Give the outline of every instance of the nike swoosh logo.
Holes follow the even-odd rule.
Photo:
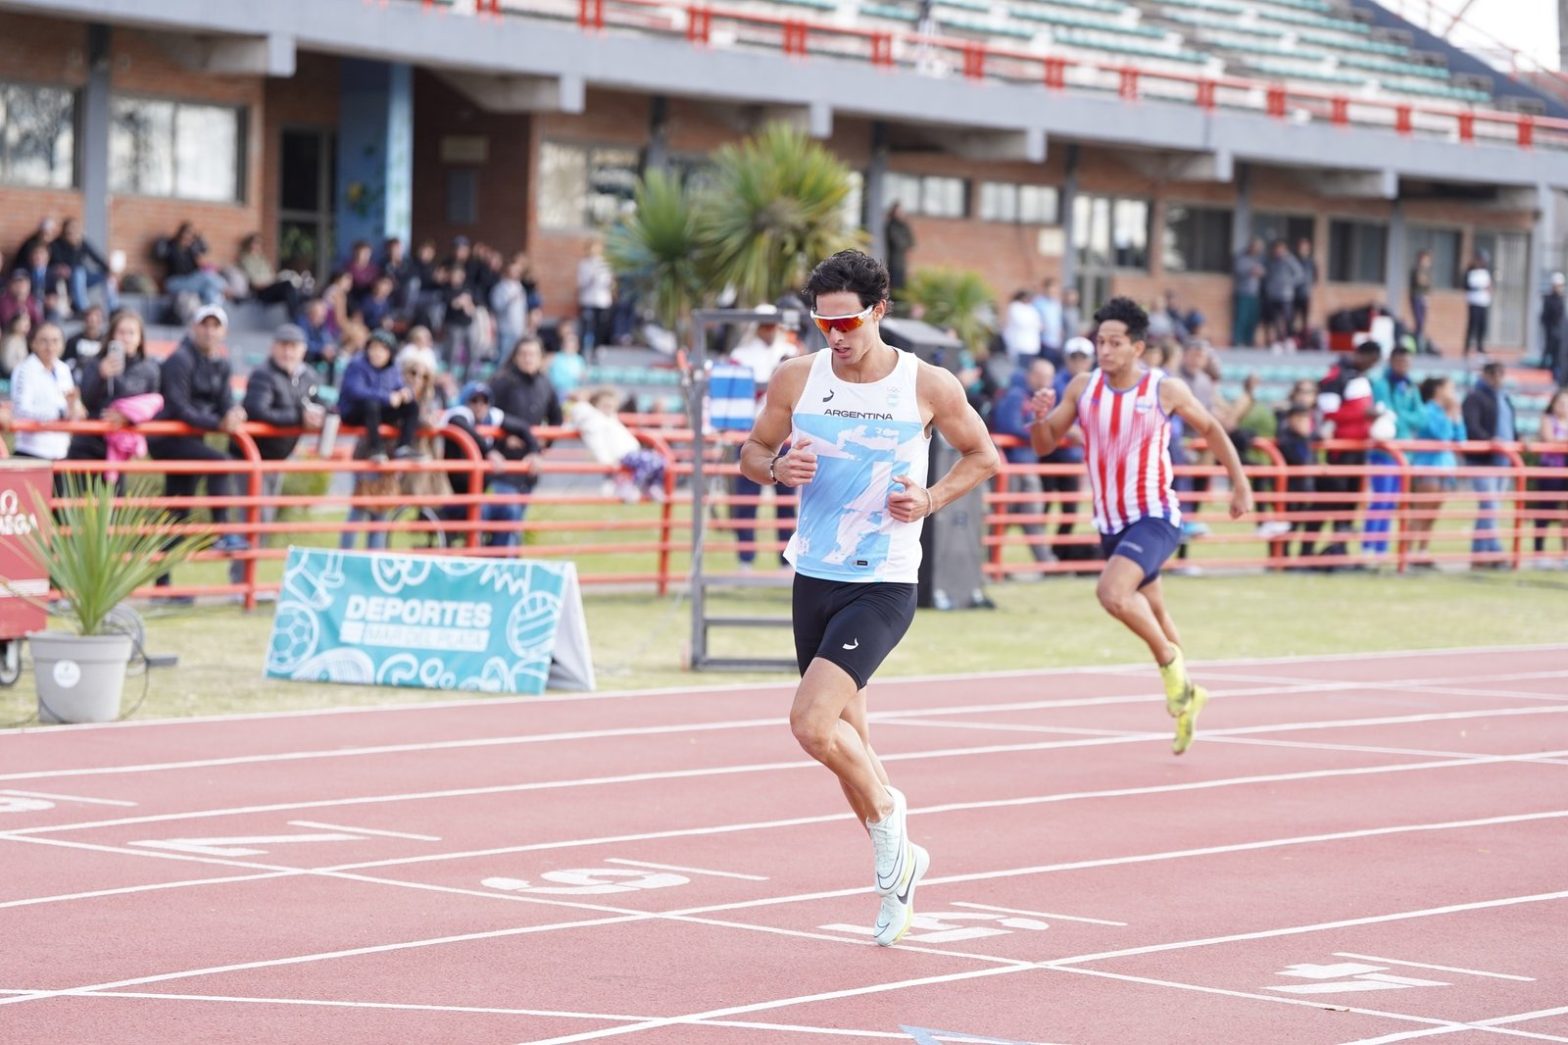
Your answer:
[[[825,403],[831,401],[836,393],[836,389],[829,391],[828,395],[821,400]]]
[[[842,648],[846,650],[854,650],[858,648],[859,644],[858,637],[852,644],[843,644]]]
[[[914,877],[912,874],[909,881],[906,885],[903,891],[897,894],[898,903],[908,905],[914,882]]]

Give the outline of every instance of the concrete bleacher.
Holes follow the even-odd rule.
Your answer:
[[[1372,26],[1364,15],[1338,0],[937,0],[933,15],[940,35],[1032,50],[1092,62],[1136,61],[1144,67],[1181,73],[1261,79],[1309,88],[1339,90],[1358,97],[1484,104],[1494,99],[1474,78],[1453,72],[1442,54],[1415,51],[1407,33]],[[918,5],[912,0],[867,0],[855,4],[825,0],[748,0],[746,7],[810,8],[832,14],[838,23],[908,30],[918,21]]]

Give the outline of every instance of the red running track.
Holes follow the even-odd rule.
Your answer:
[[[789,686],[462,702],[448,705],[38,730],[0,735],[0,1043],[558,1043],[622,1038],[632,1045],[873,1042],[1275,1043],[1568,1041],[1568,646],[1205,664],[1196,672],[1215,694],[1190,754],[1173,758],[1156,675],[1144,667],[879,682],[872,690],[874,743],[911,803],[911,833],[934,857],[912,932],[891,951],[871,945],[870,849],[827,772],[801,756],[785,723]]]

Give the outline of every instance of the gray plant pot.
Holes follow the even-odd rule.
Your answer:
[[[46,723],[82,723],[115,721],[120,715],[122,692],[132,646],[131,637],[119,634],[83,636],[65,632],[36,632],[29,637],[35,671],[40,721]]]

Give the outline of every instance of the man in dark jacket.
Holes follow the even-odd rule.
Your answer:
[[[1542,325],[1543,339],[1541,357],[1541,366],[1552,374],[1554,381],[1559,384],[1568,383],[1568,345],[1564,345],[1564,339],[1568,334],[1568,318],[1565,314],[1565,275],[1560,272],[1552,274],[1550,291],[1543,298],[1540,320]]]
[[[544,372],[544,357],[542,344],[536,337],[526,336],[518,342],[510,359],[495,373],[490,383],[494,407],[501,411],[508,422],[533,428],[542,425],[557,427],[563,425],[563,412],[556,391]],[[508,472],[491,483],[496,493],[528,494],[538,484],[535,474]],[[525,460],[530,453],[537,453],[541,443],[535,442],[531,451],[518,435],[509,434],[499,443],[502,450],[511,460]]]
[[[283,428],[302,428],[309,431],[319,431],[325,414],[318,399],[317,375],[304,362],[306,339],[304,331],[295,324],[284,324],[275,333],[268,361],[255,368],[248,377],[243,406],[248,420]],[[263,460],[283,460],[291,455],[299,440],[299,435],[260,438],[254,441]],[[280,487],[283,472],[270,472],[264,474],[263,487],[269,495],[275,495]]]
[[[50,246],[50,264],[68,281],[73,307],[79,314],[88,308],[88,294],[91,287],[101,285],[105,287],[105,304],[110,313],[118,309],[117,285],[108,263],[100,252],[86,240],[79,221],[73,217],[64,221],[61,233]]]
[[[165,403],[156,420],[181,422],[202,432],[234,433],[245,420],[244,409],[233,401],[230,365],[222,352],[228,319],[222,307],[209,305],[198,308],[187,335],[161,367],[161,390]],[[148,454],[155,460],[228,462],[228,455],[208,445],[200,434],[181,436],[157,436],[148,439]],[[173,498],[190,498],[204,480],[207,497],[226,498],[232,494],[231,472],[222,470],[204,474],[180,473],[166,475],[165,496]],[[249,549],[247,538],[233,533],[221,536],[214,546],[215,550],[232,553]],[[222,526],[230,520],[227,507],[210,508],[213,524]],[[174,508],[169,513],[180,523],[190,516],[189,508]],[[158,577],[158,586],[168,586],[169,574]],[[189,596],[175,601],[190,602]]]
[[[1516,438],[1515,411],[1513,403],[1503,390],[1505,368],[1501,362],[1489,362],[1482,368],[1481,379],[1465,397],[1462,407],[1466,436],[1470,441],[1490,441],[1496,444],[1513,442]],[[1506,569],[1508,564],[1503,557],[1503,547],[1496,534],[1500,494],[1509,481],[1506,474],[1477,475],[1470,480],[1478,501],[1478,513],[1472,539],[1473,568]],[[1503,469],[1509,465],[1509,457],[1498,449],[1465,454],[1467,466]]]

